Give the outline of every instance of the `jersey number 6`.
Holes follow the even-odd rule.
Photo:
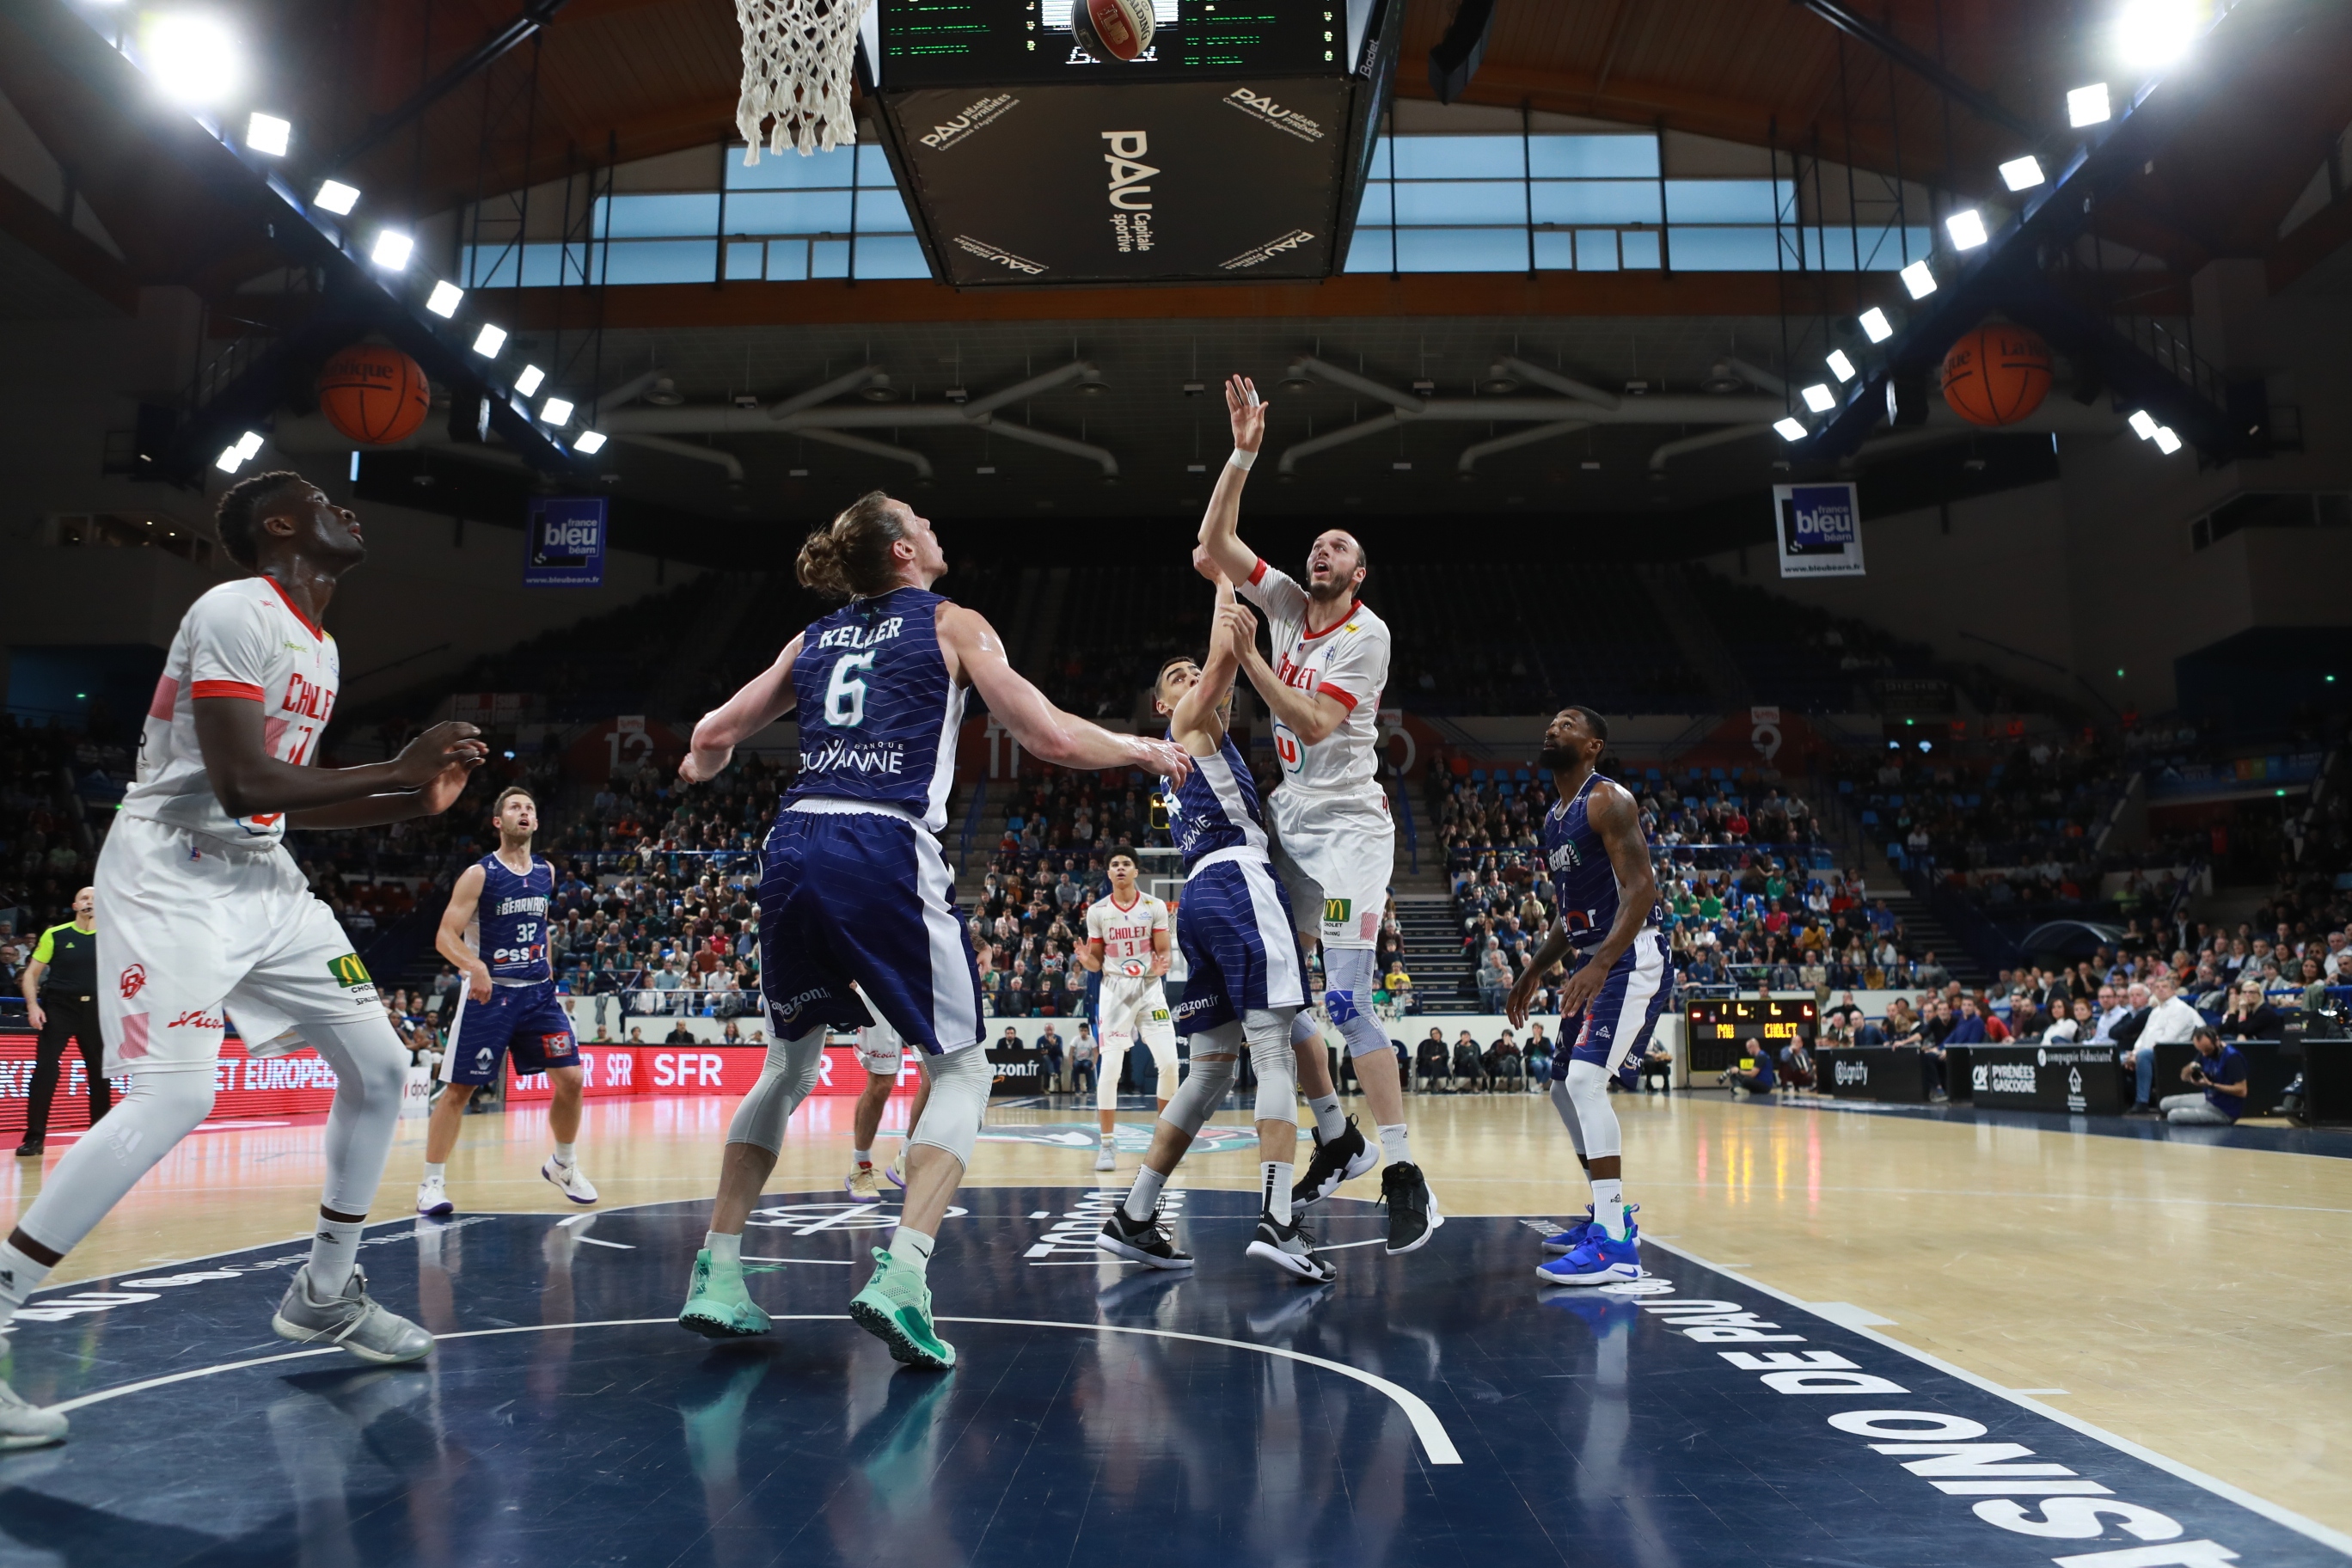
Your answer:
[[[872,669],[877,654],[870,651],[845,655],[835,662],[827,683],[824,712],[828,725],[841,730],[863,725],[867,684],[851,672]]]

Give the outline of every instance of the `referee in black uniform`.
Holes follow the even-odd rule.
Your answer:
[[[29,1022],[38,1033],[36,1069],[31,1082],[25,1139],[16,1152],[21,1158],[42,1154],[49,1115],[68,1037],[77,1041],[86,1067],[93,1124],[111,1108],[110,1088],[103,1073],[103,1047],[96,998],[97,970],[93,889],[84,888],[73,899],[74,920],[44,931],[22,976]]]

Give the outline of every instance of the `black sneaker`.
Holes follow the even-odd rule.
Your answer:
[[[1265,1259],[1293,1276],[1315,1284],[1328,1283],[1336,1278],[1336,1268],[1313,1249],[1314,1238],[1297,1220],[1285,1226],[1263,1212],[1255,1237],[1246,1250],[1249,1256]]]
[[[1151,1216],[1142,1221],[1129,1220],[1122,1207],[1114,1209],[1095,1239],[1097,1249],[1111,1256],[1160,1269],[1189,1269],[1194,1265],[1192,1256],[1176,1248],[1160,1225],[1157,1207]]]
[[[43,1156],[45,1152],[44,1143],[37,1141],[28,1141],[20,1144],[16,1151],[16,1156],[21,1158],[38,1158]]]
[[[1326,1142],[1318,1131],[1314,1154],[1305,1172],[1293,1186],[1292,1202],[1294,1212],[1329,1196],[1342,1184],[1368,1173],[1378,1161],[1378,1152],[1367,1143],[1351,1115],[1340,1134]]]
[[[1417,1164],[1401,1163],[1387,1164],[1382,1173],[1382,1202],[1389,1214],[1389,1236],[1385,1251],[1392,1257],[1418,1250],[1444,1222],[1436,1201]]]

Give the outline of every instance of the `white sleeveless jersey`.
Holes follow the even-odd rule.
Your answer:
[[[1087,940],[1103,942],[1103,972],[1107,977],[1138,978],[1150,975],[1154,956],[1154,933],[1171,929],[1166,902],[1139,890],[1132,904],[1121,909],[1113,896],[1105,896],[1087,908],[1086,921]]]
[[[340,682],[339,652],[334,639],[299,610],[271,578],[255,576],[218,585],[197,598],[178,626],[142,729],[135,782],[124,795],[121,813],[237,841],[277,843],[284,837],[284,813],[230,817],[214,794],[197,742],[193,707],[195,699],[220,698],[256,701],[262,709],[264,746],[269,757],[295,765],[309,763],[331,711]]]
[[[1313,607],[1304,587],[1261,559],[1240,593],[1265,610],[1269,619],[1276,673],[1286,685],[1331,697],[1347,710],[1347,715],[1326,741],[1308,747],[1277,718],[1273,728],[1286,787],[1329,794],[1378,791],[1378,709],[1389,671],[1391,634],[1381,617],[1357,601],[1337,620],[1319,627],[1307,625]]]

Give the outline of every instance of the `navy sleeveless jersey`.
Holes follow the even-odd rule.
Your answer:
[[[1254,848],[1264,858],[1268,847],[1256,785],[1245,762],[1229,732],[1213,756],[1193,759],[1192,770],[1181,788],[1171,791],[1163,775],[1161,785],[1171,830],[1181,853],[1182,868],[1188,875],[1201,859],[1220,850],[1240,847]]]
[[[800,773],[782,802],[823,798],[894,807],[908,812],[934,832],[944,828],[946,800],[953,780],[955,741],[964,710],[965,691],[950,679],[936,629],[936,610],[945,598],[919,588],[902,587],[876,597],[856,600],[807,626],[793,673],[799,719]]]
[[[1603,942],[1619,912],[1619,891],[1614,870],[1601,837],[1588,821],[1588,801],[1596,784],[1609,781],[1595,773],[1574,797],[1549,810],[1541,823],[1540,847],[1558,891],[1559,908],[1571,943],[1580,951]],[[1645,923],[1656,924],[1657,911],[1653,908]]]
[[[546,983],[552,979],[547,933],[548,911],[554,889],[551,864],[533,856],[529,875],[518,876],[494,852],[479,859],[486,877],[477,910],[480,952],[494,982],[511,984]]]

